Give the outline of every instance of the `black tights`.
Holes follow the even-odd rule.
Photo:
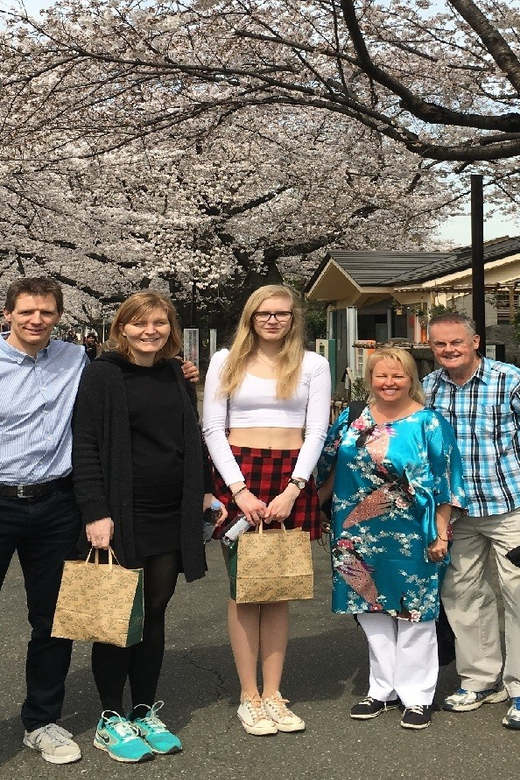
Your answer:
[[[141,704],[152,705],[155,701],[156,691],[164,654],[165,638],[165,611],[174,592],[181,565],[180,551],[147,557],[144,561],[144,596],[145,616],[142,642],[127,648],[123,648],[108,644],[94,643],[92,650],[92,669],[103,710],[112,710],[124,716],[123,693],[126,681],[129,680],[133,708]]]

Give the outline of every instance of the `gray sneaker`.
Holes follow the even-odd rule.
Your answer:
[[[79,760],[82,756],[80,748],[72,739],[72,734],[56,724],[52,723],[29,732],[25,731],[23,742],[24,745],[41,753],[43,759],[50,763],[57,764],[65,764],[74,762]]]
[[[453,694],[445,699],[442,706],[444,710],[450,711],[461,712],[471,711],[477,709],[486,703],[497,703],[506,701],[509,697],[507,692],[503,686],[498,685],[492,688],[477,692],[460,688]]]

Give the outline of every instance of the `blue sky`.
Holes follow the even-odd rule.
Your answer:
[[[438,234],[441,239],[455,242],[458,246],[465,246],[471,244],[471,224],[468,205],[468,215],[456,217],[445,220]],[[490,240],[498,237],[520,235],[520,218],[514,222],[511,218],[495,216],[485,219],[484,240]],[[51,6],[56,0],[25,0],[24,5],[29,13],[37,14],[40,9]],[[16,0],[0,0],[0,8],[16,7]],[[469,188],[469,175],[468,177],[468,190]]]

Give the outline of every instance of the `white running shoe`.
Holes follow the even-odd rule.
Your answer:
[[[78,761],[82,756],[80,748],[72,739],[72,734],[55,723],[51,723],[30,732],[25,731],[23,742],[24,745],[41,753],[43,759],[50,763],[57,764],[65,764]]]

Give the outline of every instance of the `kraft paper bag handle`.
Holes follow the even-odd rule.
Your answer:
[[[94,552],[94,565],[99,566],[99,552],[100,548],[94,548],[92,545],[84,563],[87,564],[91,563],[92,552]],[[108,558],[108,564],[102,564],[104,565],[108,565],[109,569],[112,569],[113,565],[113,561],[115,561],[117,565],[120,565],[118,560],[112,548],[110,546],[107,548]]]
[[[259,524],[257,525],[256,532],[260,534],[264,534],[264,523],[262,519],[261,519]],[[282,522],[281,524],[280,522],[281,528],[281,530],[285,533],[287,533],[284,522]]]

